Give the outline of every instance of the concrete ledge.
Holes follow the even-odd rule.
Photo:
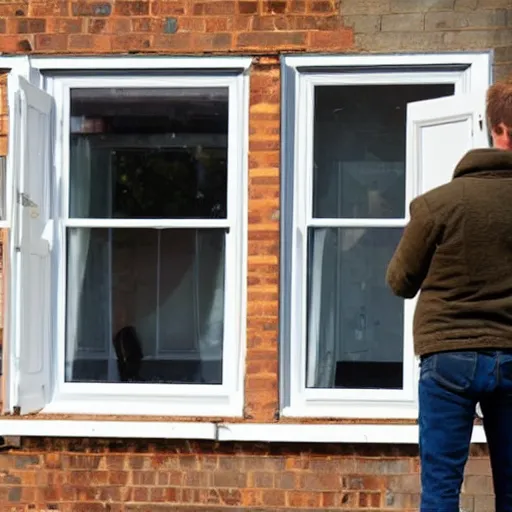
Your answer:
[[[15,419],[2,419],[0,423],[0,436],[110,438],[169,439],[211,440],[223,442],[241,442],[318,443],[356,443],[393,444],[418,444],[418,425],[335,424],[269,424],[192,422],[136,421],[103,421]],[[485,433],[482,426],[475,426],[471,443],[486,443]]]

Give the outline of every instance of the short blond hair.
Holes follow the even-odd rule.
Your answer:
[[[497,82],[488,89],[486,105],[486,115],[488,123],[490,129],[497,131],[499,133],[502,131],[500,125],[503,123],[508,129],[512,129],[512,78]]]

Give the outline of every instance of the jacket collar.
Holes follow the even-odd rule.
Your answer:
[[[461,159],[454,172],[453,178],[457,178],[465,176],[477,177],[479,176],[483,177],[502,176],[506,173],[510,173],[512,179],[512,151],[508,151],[490,148],[478,149],[470,151]]]

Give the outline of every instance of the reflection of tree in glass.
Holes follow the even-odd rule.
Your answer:
[[[219,216],[226,216],[227,174],[226,149],[211,149],[207,148],[200,151],[197,159],[186,149],[166,150],[122,150],[114,153],[115,180],[114,184],[114,217],[164,218],[189,218]]]

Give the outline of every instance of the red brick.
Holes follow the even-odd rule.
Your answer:
[[[111,47],[113,51],[119,51],[123,52],[132,51],[139,51],[148,50],[152,44],[153,36],[149,34],[125,34],[123,35],[118,35],[112,36],[111,41],[112,46]]]
[[[289,30],[293,28],[294,23],[294,19],[288,16],[284,15],[276,15],[274,16],[265,16],[255,17],[252,25],[252,29],[258,31],[284,31]]]
[[[178,33],[187,32],[205,32],[206,28],[206,17],[180,17],[178,23]]]
[[[111,33],[116,34],[122,34],[131,33],[132,29],[131,28],[131,19],[129,18],[116,18],[111,20],[113,27]]]
[[[132,473],[132,482],[134,485],[151,486],[155,485],[156,479],[156,472],[153,470],[149,471],[136,471]]]
[[[269,14],[281,14],[285,12],[287,4],[286,0],[263,0],[262,5],[263,12]]]
[[[261,493],[263,506],[272,507],[279,507],[284,506],[286,502],[285,497],[285,493],[281,490],[263,490]]]
[[[292,28],[296,30],[325,30],[330,31],[339,29],[344,25],[341,17],[337,15],[324,16],[310,15],[293,16],[293,24]]]
[[[132,489],[132,493],[131,500],[135,502],[145,502],[149,501],[149,488],[147,487],[135,487]]]
[[[241,14],[254,14],[258,13],[258,2],[253,0],[249,1],[242,0],[238,2],[238,12]]]
[[[111,485],[120,485],[124,486],[128,483],[130,475],[128,472],[124,471],[119,471],[115,470],[113,471],[109,471],[108,474],[108,483]]]
[[[71,3],[72,8],[71,13],[74,16],[109,16],[112,12],[112,4],[110,1],[96,2],[91,2],[83,0]]]
[[[252,32],[238,34],[237,45],[240,48],[253,48],[258,49],[270,47],[274,49],[291,48],[297,48],[306,47],[306,40],[307,32],[262,32],[258,33]]]
[[[114,14],[124,16],[145,16],[149,15],[150,11],[150,4],[149,0],[135,0],[125,1],[117,0],[114,5]]]
[[[49,17],[54,16],[67,16],[70,14],[69,9],[69,3],[65,1],[59,0],[47,0],[35,1],[31,0],[33,1],[28,2],[29,6],[29,15],[34,17],[45,16]]]
[[[192,43],[192,33],[180,33],[182,34],[158,35],[154,36],[153,45],[154,49],[164,49],[168,51],[173,51],[177,53],[184,51],[190,48]]]
[[[17,33],[23,34],[42,33],[46,31],[46,19],[38,19],[24,18],[17,21]]]
[[[163,26],[162,20],[154,18],[146,17],[140,17],[138,18],[136,17],[131,20],[131,24],[133,32],[156,32],[157,30],[161,31]]]
[[[342,30],[327,32],[318,31],[309,33],[309,45],[319,49],[337,49],[343,51],[347,51],[352,48],[354,38],[352,30],[346,29],[347,30]]]
[[[69,34],[75,34],[83,32],[85,27],[83,19],[79,18],[64,18],[54,17],[48,19],[48,32],[52,33]]]
[[[242,32],[251,31],[253,26],[255,17],[251,15],[242,15],[238,16],[230,17],[231,27],[234,32]]]
[[[306,0],[289,0],[290,8],[289,6],[289,11],[292,13],[304,13],[306,10]]]
[[[231,33],[207,33],[203,34],[193,34],[192,44],[195,49],[202,51],[218,51],[230,49],[232,46],[233,37]]]
[[[151,14],[156,15],[173,15],[173,16],[186,14],[186,5],[189,3],[182,0],[154,0],[151,4]]]
[[[98,52],[106,52],[110,50],[111,46],[111,39],[109,36],[101,35],[75,34],[77,35],[70,35],[68,45],[69,50],[89,52],[93,51]]]
[[[206,32],[228,32],[230,24],[230,20],[225,17],[213,17],[209,16],[205,18],[205,28]]]
[[[320,14],[330,14],[339,12],[339,7],[338,3],[333,0],[310,0],[308,4],[308,12]]]
[[[109,24],[107,19],[101,18],[92,18],[88,20],[88,32],[95,34],[103,33],[104,32],[108,33],[109,29]]]
[[[322,503],[322,496],[319,492],[297,491],[289,491],[286,495],[288,505],[292,507],[304,507],[319,508]]]
[[[0,17],[6,17],[23,16],[27,15],[27,7],[26,3],[8,4],[0,3]]]

